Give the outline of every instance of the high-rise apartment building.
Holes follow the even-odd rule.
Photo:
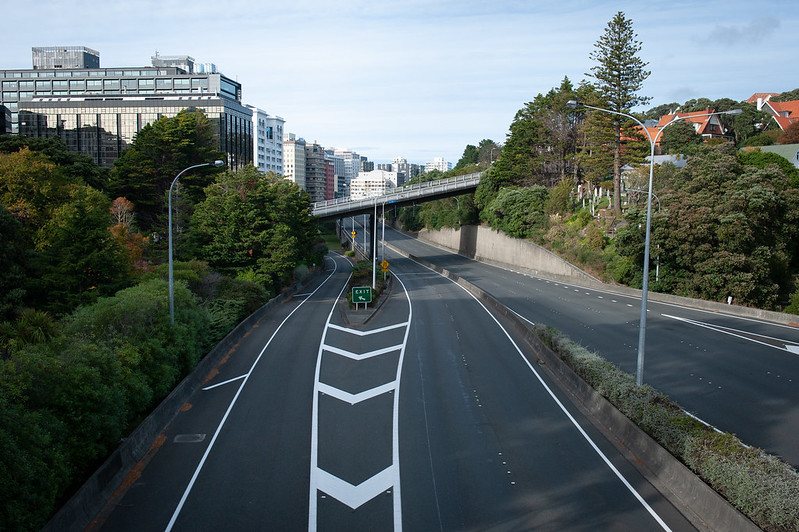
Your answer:
[[[433,170],[438,170],[442,172],[446,172],[452,169],[452,163],[444,161],[443,157],[437,157],[431,162],[427,162],[425,165],[425,172],[429,172]]]
[[[189,70],[173,66],[99,68],[99,54],[91,50],[70,52],[66,47],[34,48],[34,69],[0,70],[0,133],[20,134],[35,137],[60,137],[71,151],[90,155],[99,165],[110,166],[132,142],[136,134],[146,125],[162,117],[173,117],[183,110],[202,110],[212,123],[219,143],[218,149],[227,154],[229,168],[238,168],[253,162],[253,132],[252,111],[241,104],[241,84],[218,73],[200,73]],[[93,57],[97,58],[96,64],[89,60]]]
[[[393,191],[396,185],[396,173],[384,170],[375,170],[373,171],[360,173],[351,183],[351,193],[350,197],[353,199],[360,199],[379,196]]]
[[[254,142],[253,165],[264,173],[273,172],[280,175],[284,175],[283,130],[285,120],[280,117],[270,115],[262,110],[250,105],[246,105],[252,112]]]
[[[305,189],[309,194],[311,202],[325,201],[327,188],[326,181],[326,171],[325,152],[323,147],[316,143],[306,143],[305,148]]]
[[[298,185],[301,189],[306,190],[306,141],[301,138],[297,138],[293,133],[289,133],[283,138],[284,160],[284,176]]]

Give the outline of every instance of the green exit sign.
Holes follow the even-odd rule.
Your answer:
[[[372,300],[372,289],[368,286],[363,287],[352,287],[352,303],[370,303]]]

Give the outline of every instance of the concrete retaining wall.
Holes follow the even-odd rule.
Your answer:
[[[605,283],[564,260],[548,250],[526,240],[509,237],[503,233],[484,226],[463,226],[459,229],[445,228],[438,231],[423,230],[418,233],[419,240],[434,244],[473,259],[537,276],[641,299],[641,290],[618,285]],[[649,291],[648,300],[685,306],[795,326],[799,326],[799,316],[790,314],[654,292]]]
[[[44,527],[42,531],[83,531],[90,527],[107,502],[124,483],[128,475],[151,450],[156,450],[160,445],[158,437],[177,414],[189,397],[200,388],[208,375],[235,347],[252,326],[288,297],[316,277],[318,273],[309,276],[300,284],[271,300],[243,321],[232,331],[200,361],[191,374],[184,378],[156,408],[111,455]]]
[[[759,531],[758,527],[625,416],[577,375],[537,337],[529,325],[497,300],[471,283],[444,269],[391,247],[396,251],[438,272],[463,286],[514,331],[522,337],[533,352],[534,357],[528,359],[530,363],[540,365],[558,380],[563,388],[594,418],[596,427],[623,453],[631,457],[631,462],[698,530],[719,531]]]
[[[509,267],[535,275],[548,276],[585,285],[602,284],[601,281],[542,247],[525,240],[509,237],[502,232],[486,226],[463,226],[459,229],[445,228],[437,231],[423,230],[417,235],[420,240],[435,244],[470,258],[502,266]]]

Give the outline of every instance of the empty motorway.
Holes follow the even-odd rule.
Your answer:
[[[694,530],[693,526],[629,464],[528,358],[525,346],[460,286],[409,260],[390,254],[394,285],[380,309],[364,324],[362,314],[343,311],[339,303],[349,277],[349,261],[331,254],[325,272],[311,288],[281,305],[254,326],[161,435],[150,460],[97,523],[95,529],[112,530],[636,530]]]

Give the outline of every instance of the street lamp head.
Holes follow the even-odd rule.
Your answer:
[[[576,109],[577,107],[582,105],[582,104],[575,100],[569,100],[568,102],[567,100],[566,106],[570,109]]]
[[[733,109],[723,112],[723,114],[724,114],[736,116],[736,115],[740,115],[744,112],[743,111],[742,109]]]
[[[225,165],[225,162],[221,160],[216,160],[212,163],[214,167],[221,167]]]

